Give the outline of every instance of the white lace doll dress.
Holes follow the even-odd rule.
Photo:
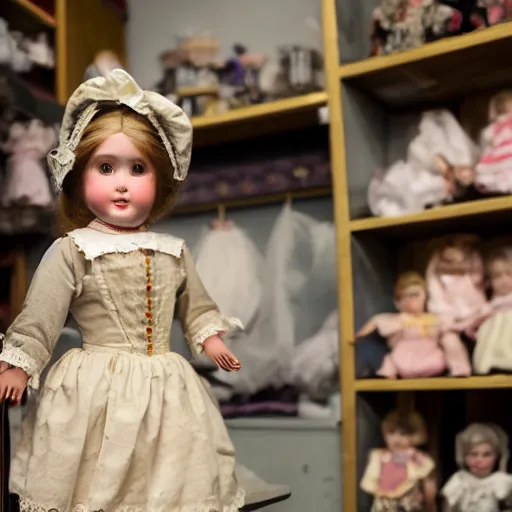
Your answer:
[[[93,225],[73,232],[55,242],[43,259],[32,281],[23,310],[8,330],[0,359],[23,368],[30,376],[29,384],[38,388],[40,374],[47,363],[69,311],[78,323],[83,337],[83,348],[69,350],[52,367],[44,381],[36,407],[27,415],[12,463],[10,491],[19,494],[21,511],[42,512],[56,511],[177,512],[234,512],[244,505],[244,494],[236,482],[234,450],[221,416],[200,379],[186,360],[169,350],[169,338],[175,305],[187,339],[195,353],[202,352],[202,343],[211,335],[241,327],[240,321],[223,317],[204,289],[194,267],[191,255],[183,241],[169,235],[150,232],[121,234],[93,229]],[[153,350],[149,355],[148,316],[151,320]],[[148,298],[152,304],[148,315]]]
[[[473,353],[473,368],[477,374],[487,374],[493,370],[499,370],[512,371],[512,343],[510,343],[510,333],[512,330],[512,294],[495,297],[490,301],[490,314],[479,327],[476,336],[476,342],[475,349]]]
[[[500,503],[507,501],[512,495],[512,476],[501,471],[495,472],[484,478],[477,477],[465,470],[460,470],[452,476],[442,489],[441,493],[447,502],[449,511],[466,512],[501,512]]]

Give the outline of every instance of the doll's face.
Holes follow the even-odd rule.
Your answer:
[[[156,175],[155,170],[150,161],[139,152],[128,136],[123,133],[117,133],[106,139],[96,150],[90,159],[86,167],[84,177],[84,195],[87,206],[100,220],[121,227],[138,227],[146,221],[152,209],[156,194]]]
[[[384,438],[386,445],[391,452],[403,452],[409,450],[412,446],[411,440],[411,436],[402,430],[400,429],[395,429],[395,430],[384,432]]]
[[[470,451],[466,454],[465,461],[467,467],[472,474],[481,478],[488,476],[493,472],[497,459],[497,453],[493,446],[489,443],[481,443],[473,446]]]
[[[494,296],[504,296],[512,293],[512,262],[502,259],[494,259],[489,265],[488,269],[492,290]]]
[[[396,300],[396,305],[398,310],[405,313],[415,314],[419,314],[425,311],[426,294],[424,288],[419,285],[410,285],[402,290]]]

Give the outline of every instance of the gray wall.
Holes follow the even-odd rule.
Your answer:
[[[241,42],[254,52],[263,53],[271,58],[275,58],[275,51],[278,46],[288,44],[307,44],[321,50],[322,46],[321,33],[310,28],[307,22],[308,18],[313,18],[320,24],[320,0],[192,0],[188,2],[181,0],[128,0],[129,16],[127,27],[127,50],[129,70],[143,87],[152,87],[159,79],[161,74],[158,59],[160,53],[175,46],[175,37],[189,30],[200,32],[208,32],[219,40],[224,57],[228,56],[232,45]]]

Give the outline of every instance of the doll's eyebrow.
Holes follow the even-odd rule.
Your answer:
[[[141,157],[127,158],[117,156],[119,155],[105,154],[98,154],[93,157],[93,159],[95,162],[102,159],[120,161],[120,160],[127,161],[133,163],[144,163],[145,159]]]

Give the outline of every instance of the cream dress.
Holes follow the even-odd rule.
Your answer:
[[[244,493],[236,483],[234,449],[219,413],[203,384],[187,361],[169,350],[169,339],[175,306],[192,350],[200,354],[205,339],[214,334],[242,327],[239,321],[223,317],[205,291],[196,273],[190,253],[182,240],[167,235],[150,232],[123,234],[99,230],[96,223],[71,233],[55,242],[43,259],[32,281],[23,310],[6,334],[5,347],[0,359],[23,368],[31,377],[29,383],[36,389],[69,311],[79,324],[83,339],[83,348],[69,350],[49,371],[35,407],[27,415],[12,463],[10,491],[19,494],[21,511],[40,512],[94,511],[137,512],[234,512],[244,505]],[[146,256],[141,250],[149,251],[152,277],[153,355],[148,356]]]

